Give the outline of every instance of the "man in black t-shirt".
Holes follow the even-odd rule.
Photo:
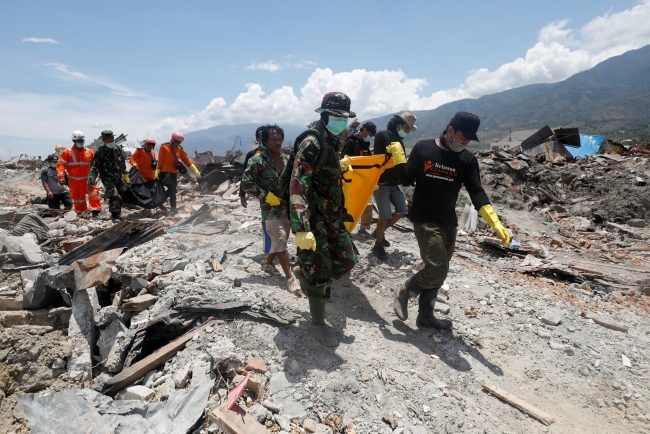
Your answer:
[[[340,155],[341,159],[347,155],[351,157],[356,156],[367,156],[372,155],[372,151],[370,149],[370,139],[374,137],[377,132],[377,126],[372,122],[365,122],[357,133],[349,136],[346,140]]]
[[[418,141],[411,153],[407,164],[401,143],[392,144],[386,149],[392,155],[397,173],[403,185],[410,185],[416,181],[411,217],[424,268],[409,279],[395,295],[394,308],[396,315],[402,320],[407,319],[408,298],[419,295],[419,311],[416,321],[418,327],[448,330],[452,328],[452,321],[436,319],[433,313],[438,291],[446,279],[451,258],[455,247],[457,220],[455,208],[459,190],[465,185],[474,206],[502,240],[503,246],[508,247],[510,243],[510,235],[497,217],[481,184],[478,162],[473,154],[465,149],[471,140],[478,141],[477,133],[480,123],[478,116],[465,112],[457,112],[438,139]]]

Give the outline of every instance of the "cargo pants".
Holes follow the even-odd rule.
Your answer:
[[[314,221],[314,223],[310,222],[317,244],[315,251],[310,249],[306,250],[298,248],[297,255],[300,261],[300,266],[308,284],[307,296],[320,297],[330,296],[332,278],[338,279],[352,270],[357,262],[359,254],[351,239],[349,233],[341,220],[338,233],[335,237],[327,237],[324,230],[318,230],[320,221]]]
[[[424,263],[424,268],[414,275],[416,285],[423,291],[437,289],[441,287],[445,281],[449,270],[449,263],[453,255],[455,245],[457,228],[433,223],[414,223],[414,230],[416,239],[418,243],[421,258]]]

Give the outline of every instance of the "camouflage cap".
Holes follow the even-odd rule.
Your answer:
[[[339,92],[331,92],[324,95],[320,108],[314,110],[319,113],[326,112],[336,116],[348,118],[352,118],[356,117],[356,113],[350,111],[351,100],[346,94]]]
[[[112,136],[115,134],[110,130],[105,130],[101,132],[102,139],[103,138],[107,138]]]

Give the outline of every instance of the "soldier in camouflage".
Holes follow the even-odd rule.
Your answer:
[[[289,291],[296,297],[301,295],[300,285],[296,278],[292,275],[287,245],[290,229],[290,223],[288,217],[288,204],[281,199],[280,176],[288,161],[288,155],[282,154],[281,150],[284,137],[284,131],[276,125],[267,125],[263,131],[261,139],[263,146],[263,150],[251,157],[242,177],[242,185],[246,193],[259,199],[261,209],[263,225],[271,241],[267,258],[262,263],[262,269],[274,275],[280,275],[273,264],[273,260],[277,257],[286,276]]]
[[[104,145],[99,147],[92,160],[88,179],[87,191],[92,191],[97,178],[100,177],[105,188],[105,197],[109,204],[109,210],[114,220],[121,220],[122,193],[122,179],[128,184],[130,180],[126,170],[125,160],[121,148],[116,145],[113,132],[109,130],[104,130],[101,134]]]
[[[348,118],[357,116],[350,109],[350,100],[347,95],[339,92],[325,94],[320,108],[314,110],[321,115],[320,121],[312,128],[319,133],[322,140],[315,134],[306,136],[299,145],[296,152],[290,184],[290,217],[292,230],[296,235],[297,255],[300,261],[300,270],[293,270],[307,288],[303,288],[309,297],[311,320],[310,330],[314,336],[323,346],[338,346],[336,338],[325,322],[326,295],[330,290],[332,278],[337,279],[350,271],[358,261],[358,253],[344,224],[350,217],[345,209],[342,187],[342,171],[349,169],[349,159],[338,160],[337,153],[339,142],[337,137],[347,126]],[[313,172],[321,152],[326,152],[328,157],[318,174]]]

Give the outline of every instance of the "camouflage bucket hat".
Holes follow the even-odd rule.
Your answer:
[[[356,113],[350,111],[351,100],[346,94],[339,92],[330,92],[325,95],[322,100],[321,107],[314,111],[319,113],[326,112],[339,117],[352,118],[356,118]]]

